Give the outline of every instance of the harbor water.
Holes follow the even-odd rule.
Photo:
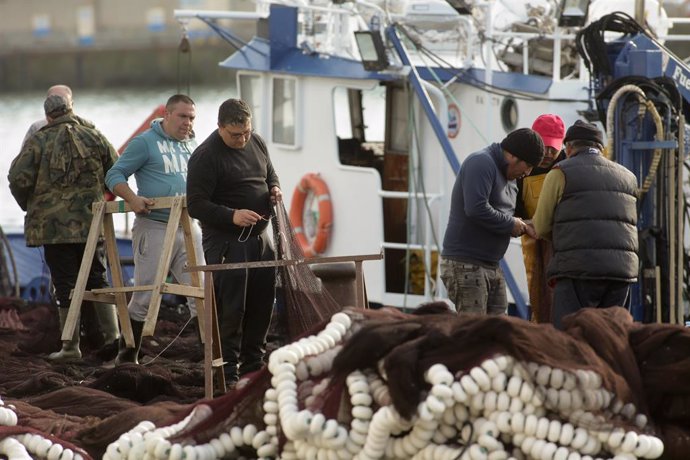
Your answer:
[[[158,105],[165,104],[168,97],[175,93],[177,89],[121,88],[102,90],[81,90],[74,87],[74,112],[93,122],[112,144],[118,150]],[[19,153],[24,136],[29,126],[35,121],[43,117],[43,102],[45,98],[45,91],[35,92],[11,93],[3,95],[0,110],[0,188],[0,225],[6,233],[20,231],[23,226],[24,213],[16,203],[9,190],[7,175],[12,161]],[[195,134],[200,143],[216,128],[218,106],[227,98],[236,97],[236,91],[229,78],[227,86],[193,87],[188,92],[196,104]],[[126,225],[124,219],[116,220],[116,228],[122,232]],[[133,177],[129,183],[134,187]],[[187,93],[186,89],[181,91]]]

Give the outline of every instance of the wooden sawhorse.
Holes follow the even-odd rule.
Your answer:
[[[175,235],[180,224],[183,230],[188,264],[196,266],[198,261],[192,235],[191,222],[186,209],[186,201],[184,196],[154,198],[155,204],[148,209],[171,209],[166,231],[160,262],[154,284],[143,286],[124,286],[119,254],[116,241],[112,214],[130,212],[131,208],[125,201],[95,202],[93,206],[93,216],[76,284],[72,294],[68,315],[62,333],[62,341],[70,340],[78,321],[82,302],[86,300],[103,303],[112,303],[116,305],[122,335],[128,347],[134,347],[134,339],[127,307],[127,293],[141,291],[153,291],[143,329],[142,336],[151,336],[154,332],[162,296],[167,293],[195,298],[202,341],[208,336],[205,332],[206,311],[204,290],[199,272],[191,272],[191,286],[166,282],[170,267]],[[86,291],[88,276],[99,239],[104,235],[104,243],[112,280],[112,287]],[[211,321],[214,327],[208,332],[219,338],[216,322]]]
[[[184,270],[192,273],[205,272],[204,285],[206,303],[205,320],[206,325],[212,322],[214,331],[218,332],[216,305],[214,292],[212,271],[259,268],[266,267],[274,267],[294,265],[351,262],[355,262],[356,307],[365,308],[366,293],[362,268],[362,261],[383,259],[383,252],[377,254],[354,256],[321,257],[306,259],[283,259],[271,261],[264,261],[190,266]],[[217,333],[211,336],[211,330],[205,329],[206,336],[203,340],[205,349],[204,355],[205,387],[205,396],[210,399],[214,392],[213,382],[214,378],[214,370],[220,370],[215,377],[219,385],[220,391],[225,392],[225,382],[222,370],[223,362],[214,357],[221,355],[220,339]]]

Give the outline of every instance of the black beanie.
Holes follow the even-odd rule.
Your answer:
[[[597,142],[602,145],[604,144],[602,131],[598,129],[595,124],[586,122],[578,119],[567,131],[563,142],[567,142],[575,140],[581,140]]]
[[[529,128],[520,128],[509,133],[500,144],[503,150],[505,150],[529,164],[536,167],[542,160],[544,156],[545,147],[540,135]]]

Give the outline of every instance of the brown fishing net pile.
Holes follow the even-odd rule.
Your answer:
[[[420,308],[414,316],[391,309],[375,310],[346,309],[353,322],[351,331],[327,373],[301,379],[298,386],[298,406],[337,420],[344,427],[353,421],[346,380],[353,372],[362,371],[384,376],[392,406],[404,418],[413,419],[431,386],[425,381],[425,373],[433,364],[444,364],[453,374],[460,375],[492,356],[509,355],[519,361],[571,371],[584,369],[594,371],[602,377],[602,387],[610,391],[621,405],[633,405],[636,414],[643,414],[649,421],[644,428],[635,425],[635,420],[605,408],[598,413],[602,417],[592,429],[611,429],[616,426],[661,438],[665,444],[664,459],[685,459],[690,445],[690,388],[687,384],[690,371],[690,330],[678,326],[634,324],[629,314],[619,307],[602,310],[586,309],[568,319],[565,332],[557,331],[549,325],[541,325],[506,316],[496,317],[456,316],[433,305]],[[258,430],[267,429],[262,408],[263,396],[275,381],[269,370],[265,369],[242,382],[236,392],[201,404],[210,409],[202,419],[171,438],[172,442],[198,445],[211,442],[234,428],[253,424]],[[256,458],[256,450],[244,445],[238,452],[249,458]],[[328,378],[326,389],[313,398],[315,387],[323,383]],[[286,438],[278,427],[279,449],[285,447]],[[182,420],[186,414],[181,414],[174,422]],[[317,327],[311,332],[318,333],[321,328]]]
[[[86,458],[101,458],[108,444],[143,420],[153,420],[160,424],[188,410],[190,404],[203,398],[203,374],[201,349],[197,343],[196,332],[189,327],[185,328],[186,320],[178,308],[162,308],[154,338],[144,338],[142,349],[143,362],[153,361],[146,365],[127,365],[113,367],[108,363],[114,356],[115,348],[104,351],[91,345],[87,337],[82,337],[81,350],[84,355],[82,360],[68,363],[53,363],[47,359],[47,354],[58,349],[61,343],[57,320],[52,306],[34,304],[12,299],[3,299],[0,303],[0,318],[12,318],[0,325],[0,397],[5,406],[13,407],[18,417],[17,427],[0,427],[0,438],[18,433],[35,432],[67,446],[74,444],[85,450],[82,456]]]
[[[351,325],[323,366],[315,359],[328,353],[309,348],[321,331],[332,326],[331,316],[341,309],[305,264],[290,263],[278,269],[278,320],[273,332],[276,345],[301,343],[309,353],[294,366],[302,375],[296,384],[298,410],[319,413],[345,427],[355,423],[348,386],[356,373],[385,382],[389,404],[402,418],[413,419],[431,389],[426,373],[434,365],[443,364],[456,378],[495,356],[510,356],[518,362],[568,371],[590,370],[601,376],[601,383],[620,405],[628,405],[649,421],[642,429],[635,419],[604,408],[598,412],[600,429],[617,426],[658,437],[666,444],[662,459],[686,459],[690,444],[690,330],[679,326],[635,324],[627,312],[619,307],[602,310],[586,309],[565,320],[566,331],[509,317],[456,316],[439,304],[422,306],[412,315],[393,309],[369,310],[345,309]],[[40,324],[35,309],[18,309],[18,322],[13,314],[2,314],[16,329],[0,329],[0,352],[4,371],[0,377],[0,396],[5,404],[13,404],[19,417],[18,429],[39,431],[84,448],[93,458],[101,458],[105,453],[134,448],[134,433],[177,427],[165,438],[166,446],[213,446],[240,430],[250,440],[226,458],[257,458],[257,445],[251,445],[251,433],[266,432],[276,440],[276,456],[294,457],[285,427],[270,425],[265,404],[279,380],[266,368],[242,379],[235,390],[211,400],[203,400],[203,371],[194,331],[186,330],[173,341],[185,323],[179,312],[162,310],[154,339],[146,338],[143,347],[146,357],[156,357],[151,365],[107,368],[90,352],[80,364],[49,364],[43,355],[29,353],[16,346],[17,338],[37,334],[21,330]],[[278,207],[274,240],[280,259],[299,260],[303,257],[282,207]],[[374,412],[384,407],[381,401],[371,403]],[[452,446],[463,445],[458,437]],[[158,355],[172,341],[170,348]]]
[[[27,431],[35,431],[82,446],[93,458],[101,458],[108,444],[143,420],[164,424],[189,412],[191,403],[204,398],[203,352],[197,341],[196,333],[186,320],[186,307],[161,307],[154,337],[145,337],[142,346],[143,365],[124,365],[113,368],[109,363],[114,357],[117,350],[82,337],[81,349],[84,355],[81,361],[69,363],[54,363],[47,360],[47,354],[60,348],[60,333],[54,308],[48,305],[27,304],[21,300],[5,299],[0,309],[0,397],[5,404],[14,406],[19,417],[18,426]],[[308,265],[302,263],[278,267],[277,293],[280,300],[271,332],[269,350],[290,341],[341,309],[310,270]],[[303,252],[295,238],[283,205],[277,207],[278,217],[274,220],[274,242],[280,259],[304,260]],[[253,410],[265,386],[259,374],[255,384],[217,399],[222,414],[236,413],[240,415]],[[85,307],[82,316],[87,318],[91,316]]]

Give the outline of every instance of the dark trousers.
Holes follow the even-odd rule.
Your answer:
[[[585,280],[566,278],[557,279],[554,289],[552,324],[558,329],[562,329],[562,321],[563,317],[585,307],[602,308],[614,306],[620,306],[627,307],[629,297],[630,283],[621,281],[603,280]]]
[[[228,270],[213,272],[213,278],[223,357],[226,362],[225,373],[229,380],[237,380],[239,366],[239,376],[260,369],[263,365],[267,332],[270,325],[275,294],[275,267]],[[253,261],[274,261],[274,252],[265,233],[258,236],[251,236],[245,241],[238,241],[237,237],[229,236],[204,238],[204,251],[207,264],[235,263]]]
[[[70,308],[70,292],[75,286],[84,254],[85,243],[66,243],[64,244],[47,244],[43,246],[46,264],[50,270],[52,283],[54,288],[53,297],[59,308]],[[108,287],[108,283],[106,275],[105,255],[103,243],[99,242],[96,248],[88,278],[86,290]]]

